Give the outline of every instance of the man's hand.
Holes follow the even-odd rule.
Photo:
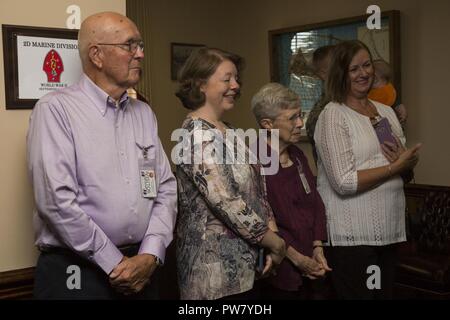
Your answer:
[[[119,292],[128,295],[137,293],[141,291],[150,279],[150,278],[157,266],[155,257],[149,254],[139,254],[131,258],[125,257],[122,260],[114,269],[109,276],[111,285]]]

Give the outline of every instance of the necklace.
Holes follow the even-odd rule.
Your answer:
[[[375,120],[380,117],[377,110],[373,104],[369,101],[368,101],[367,105],[363,106],[357,106],[347,103],[348,106],[355,111],[361,114],[370,118],[372,122],[374,120]]]
[[[201,115],[198,115],[194,113],[187,114],[189,115],[187,116],[190,117],[195,120],[196,119],[202,119],[204,120],[215,127],[217,129],[223,133],[225,133],[227,128],[228,128],[222,121],[218,120],[213,120]]]

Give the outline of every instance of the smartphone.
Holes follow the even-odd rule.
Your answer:
[[[378,138],[380,144],[387,142],[393,143],[396,146],[397,142],[392,131],[390,124],[387,118],[383,117],[380,121],[373,125]]]

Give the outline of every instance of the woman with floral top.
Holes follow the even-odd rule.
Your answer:
[[[195,142],[181,151],[187,151],[187,155],[177,166],[176,174],[179,188],[179,218],[177,226],[177,265],[181,299],[215,299],[224,298],[241,299],[250,298],[255,279],[259,248],[265,248],[267,252],[263,274],[268,273],[273,264],[278,265],[283,258],[286,250],[284,241],[273,232],[274,226],[273,215],[265,197],[264,186],[258,166],[245,163],[229,163],[219,156],[214,158],[208,157],[206,150],[222,147],[234,155],[234,149],[226,145],[224,137],[226,130],[232,129],[230,125],[223,122],[222,118],[225,112],[233,108],[239,95],[240,84],[238,76],[242,66],[242,60],[239,56],[218,49],[200,48],[189,57],[179,75],[179,87],[176,94],[184,106],[191,110],[182,126],[187,134]],[[195,141],[200,136],[202,140],[199,146]]]

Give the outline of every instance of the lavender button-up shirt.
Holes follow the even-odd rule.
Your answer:
[[[31,115],[27,141],[28,168],[34,189],[36,208],[34,215],[34,223],[36,234],[36,246],[41,247],[66,247],[99,265],[108,275],[123,257],[117,246],[141,242],[139,253],[151,253],[164,260],[166,248],[172,240],[176,214],[176,182],[157,134],[157,122],[154,114],[147,104],[123,95],[118,104],[84,74],[78,84],[46,95],[38,101]],[[142,147],[148,147],[148,159],[155,165],[157,196],[152,199],[142,197],[138,160],[143,158]]]

